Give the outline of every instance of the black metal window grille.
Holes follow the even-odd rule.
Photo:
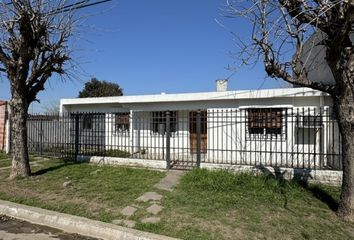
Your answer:
[[[116,133],[129,132],[130,128],[130,113],[126,112],[122,113],[115,113],[114,118],[114,129]]]
[[[195,112],[190,112],[189,116],[190,118],[190,124],[189,129],[190,127],[190,133],[192,134],[196,134],[197,132],[197,112],[193,111]],[[205,111],[201,111],[200,114],[200,122],[201,126],[200,129],[201,134],[207,134],[207,112]]]
[[[271,138],[269,137],[286,138],[286,118],[284,117],[286,109],[282,108],[248,108],[247,111],[247,127],[246,131],[249,138]]]
[[[166,132],[166,115],[167,115],[165,111],[161,111],[157,112],[152,112],[152,118],[151,122],[152,122],[151,130],[153,134],[165,134]],[[170,111],[170,132],[172,133],[176,133],[177,131],[177,111]]]
[[[82,117],[82,129],[85,130],[91,130],[92,128],[93,116],[90,114],[83,114]]]
[[[318,115],[310,116],[312,115],[305,115],[303,116],[298,116],[297,119],[297,127],[315,128],[319,128],[322,127],[322,116]]]

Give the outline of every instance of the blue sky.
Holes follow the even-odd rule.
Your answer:
[[[227,69],[228,64],[233,66],[234,62],[229,53],[237,50],[234,44],[229,30],[235,31],[240,37],[247,37],[250,31],[249,26],[237,19],[229,20],[221,16],[225,0],[173,0],[141,0],[137,1],[117,0],[107,5],[102,5],[85,11],[94,13],[87,21],[80,37],[75,46],[75,60],[82,69],[79,80],[62,82],[53,76],[46,86],[46,90],[38,95],[41,104],[35,103],[30,110],[35,111],[41,111],[41,106],[65,98],[74,98],[82,88],[84,83],[94,76],[100,79],[118,83],[124,90],[124,95],[161,93],[202,92],[215,90],[215,79],[229,77],[233,72]],[[229,81],[229,90],[280,87],[282,83],[271,79],[265,79],[265,73],[260,63],[253,68],[245,67],[237,70]],[[0,82],[0,99],[10,99],[9,82],[4,77]],[[217,21],[223,23],[226,27],[220,26]]]

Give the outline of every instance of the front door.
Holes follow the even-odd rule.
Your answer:
[[[197,112],[190,112],[189,117],[189,123],[190,141],[190,145],[191,153],[193,154],[197,153]],[[201,128],[200,126],[201,132],[201,153],[206,153],[207,151],[207,112],[205,111],[201,111]]]

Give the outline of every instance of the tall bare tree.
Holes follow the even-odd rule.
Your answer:
[[[339,217],[345,220],[354,221],[354,48],[352,38],[354,19],[354,0],[246,0],[248,1],[227,0],[227,7],[228,16],[242,18],[241,24],[245,24],[244,19],[250,24],[250,36],[247,40],[236,34],[235,39],[240,49],[238,57],[243,63],[249,63],[262,59],[264,64],[265,70],[270,77],[281,79],[289,83],[322,91],[331,95],[333,100],[333,108],[338,120],[339,127],[342,138],[342,155],[343,177],[342,188],[338,212]],[[321,73],[322,69],[326,74]]]
[[[65,76],[68,72],[67,64],[71,62],[72,49],[70,46],[70,40],[75,32],[75,28],[81,19],[76,14],[78,9],[107,1],[93,1],[87,0],[79,1],[57,0],[50,1],[36,0],[11,0],[11,1],[0,1],[0,62],[1,66],[0,71],[6,76],[10,83],[11,93],[10,107],[12,122],[12,151],[13,157],[10,178],[21,176],[25,177],[31,174],[29,162],[27,143],[27,131],[26,124],[28,108],[31,103],[36,100],[38,92],[42,91],[48,79],[54,74]]]

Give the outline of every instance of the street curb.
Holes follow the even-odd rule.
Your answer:
[[[177,239],[165,236],[141,231],[116,225],[93,220],[81,217],[65,214],[43,209],[10,202],[6,201],[0,200],[0,214],[6,215],[12,217],[33,223],[59,229],[69,233],[75,233],[86,236],[108,240],[114,240],[118,239],[127,240],[175,240]]]

